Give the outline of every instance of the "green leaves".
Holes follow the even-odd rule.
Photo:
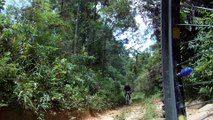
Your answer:
[[[154,92],[159,91],[157,90],[161,88],[160,87],[159,83],[161,83],[160,75],[159,73],[161,72],[160,67],[160,52],[159,50],[160,48],[158,44],[156,44],[152,46],[153,50],[152,52],[145,51],[140,54],[136,57],[137,61],[135,67],[139,74],[134,82],[135,90],[138,91],[142,91],[146,93],[147,94],[151,94],[149,93]]]
[[[183,52],[182,56],[182,60],[189,59],[189,57],[198,56],[197,58],[192,61],[188,64],[185,66],[192,66],[194,69],[190,77],[184,78],[184,82],[188,83],[189,84],[194,84],[194,86],[186,87],[185,91],[189,93],[191,95],[185,94],[189,96],[186,96],[192,98],[192,90],[194,95],[198,95],[203,97],[201,98],[207,99],[212,98],[213,91],[212,90],[212,83],[208,83],[208,81],[211,81],[213,77],[213,71],[212,73],[213,63],[213,57],[212,52],[213,40],[212,35],[213,37],[213,32],[211,28],[209,27],[197,27],[193,29],[194,28],[190,27],[186,30],[184,30],[181,34],[183,40],[190,40],[197,39],[197,40],[189,42],[190,43],[181,46]],[[206,25],[212,25],[213,23],[213,15],[211,11],[197,9],[195,12],[195,16],[193,16],[193,24]],[[187,18],[186,17],[186,16],[185,11],[181,11],[181,16],[185,16],[185,17],[181,17],[182,21]],[[204,84],[196,85],[196,83],[200,83],[201,82],[207,82],[207,84]],[[187,9],[188,12],[191,9]],[[186,19],[184,23],[187,23]],[[205,4],[208,3],[207,1]],[[203,4],[202,1],[201,4]]]
[[[0,3],[0,13],[2,9],[3,11],[4,9],[5,0],[1,0]]]
[[[116,40],[112,33],[114,29],[120,29],[134,27],[134,20],[131,14],[129,0],[109,1],[108,5],[98,1],[89,1],[85,0],[79,1],[74,1],[64,0],[63,4],[56,1],[42,0],[35,0],[25,7],[12,5],[7,7],[5,14],[0,14],[0,88],[0,97],[4,103],[10,103],[15,102],[24,108],[32,110],[41,117],[44,111],[55,107],[59,109],[73,109],[86,110],[90,109],[101,110],[122,103],[123,96],[120,82],[125,80],[125,70],[127,66],[128,58],[128,52],[125,50],[122,42]],[[101,15],[99,14],[98,7],[103,8],[103,15],[108,15],[106,21],[102,19]],[[113,20],[109,20],[112,16]],[[74,47],[76,51],[74,53]]]
[[[16,70],[16,65],[13,63],[11,63],[11,56],[10,58],[11,53],[10,52],[6,52],[5,54],[4,52],[4,56],[1,56],[0,59],[0,77],[4,78],[2,79],[9,77],[7,78],[12,78],[16,77],[17,69]]]

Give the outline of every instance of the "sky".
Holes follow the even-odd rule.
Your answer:
[[[155,43],[155,40],[150,36],[154,33],[153,32],[144,22],[141,16],[140,15],[136,15],[134,18],[137,24],[138,30],[134,32],[131,32],[131,30],[127,31],[122,34],[121,34],[118,36],[116,36],[117,41],[118,40],[122,40],[126,39],[128,40],[128,44],[125,44],[126,49],[130,49],[130,51],[135,51],[135,50],[139,52],[141,52],[145,50]]]
[[[17,6],[25,6],[29,5],[29,2],[27,2],[32,0],[6,0],[6,6],[9,5],[13,4],[14,5],[15,4]]]
[[[147,31],[149,32],[149,34],[145,36],[145,32],[148,28],[148,27],[143,21],[142,17],[140,15],[136,15],[134,18],[137,24],[138,28],[138,30],[134,32],[128,31],[125,32],[116,37],[117,40],[121,40],[126,39],[128,40],[128,44],[125,44],[126,49],[130,49],[135,50],[139,52],[141,52],[145,50],[155,43],[156,42],[150,39],[152,39],[151,36],[152,32],[151,30]],[[29,2],[26,2],[31,0],[6,0],[6,6],[12,4],[16,4],[16,6],[25,6],[29,5]]]
[[[145,32],[148,28],[148,27],[143,21],[142,17],[140,15],[136,15],[134,19],[135,19],[135,20],[138,25],[138,32],[139,34],[137,39],[139,39],[135,44],[135,40],[134,39],[130,39],[129,45],[128,43],[126,46],[127,49],[131,47],[134,47],[135,50],[142,51],[147,50],[145,49],[149,48],[149,46],[154,44],[155,42],[152,40],[151,39],[152,31],[148,34],[146,38],[144,38],[144,34]]]

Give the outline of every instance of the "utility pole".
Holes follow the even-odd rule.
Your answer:
[[[163,88],[164,96],[165,116],[166,120],[177,120],[179,119],[184,120],[185,118],[185,106],[183,92],[183,87],[181,79],[182,78],[177,76],[177,75],[181,70],[181,66],[177,66],[178,63],[180,63],[180,35],[180,31],[178,26],[179,22],[180,6],[180,0],[161,0],[161,38],[162,54],[162,58],[163,72],[162,70],[163,76]]]

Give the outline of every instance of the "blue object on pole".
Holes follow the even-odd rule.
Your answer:
[[[191,67],[187,67],[183,69],[182,69],[180,73],[178,73],[178,76],[185,76],[190,74],[193,70]]]

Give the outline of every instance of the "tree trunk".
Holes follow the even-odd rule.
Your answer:
[[[61,0],[61,1],[60,14],[60,16],[63,16],[63,12],[65,11],[63,11],[64,5],[64,0]]]
[[[78,3],[77,8],[76,20],[75,23],[76,21],[75,26],[75,32],[73,44],[73,53],[76,54],[77,53],[77,49],[78,35],[79,21],[79,16],[80,12],[79,14],[80,10],[79,12],[80,6],[78,1],[77,5]]]
[[[101,63],[101,67],[102,75],[106,74],[105,73],[105,69],[106,55],[106,43],[107,39],[106,37],[103,41],[103,48],[102,52],[102,56],[101,60],[102,58]]]
[[[94,51],[92,45],[95,41],[96,35],[95,37],[96,31],[95,29],[92,25],[91,27],[91,31],[89,36],[89,40],[88,51],[89,55],[93,55],[94,53]],[[93,14],[94,16],[93,17],[93,21],[96,21],[97,17],[97,13],[95,12],[97,12],[96,8],[97,4],[97,0],[95,0],[95,6],[93,10]]]

